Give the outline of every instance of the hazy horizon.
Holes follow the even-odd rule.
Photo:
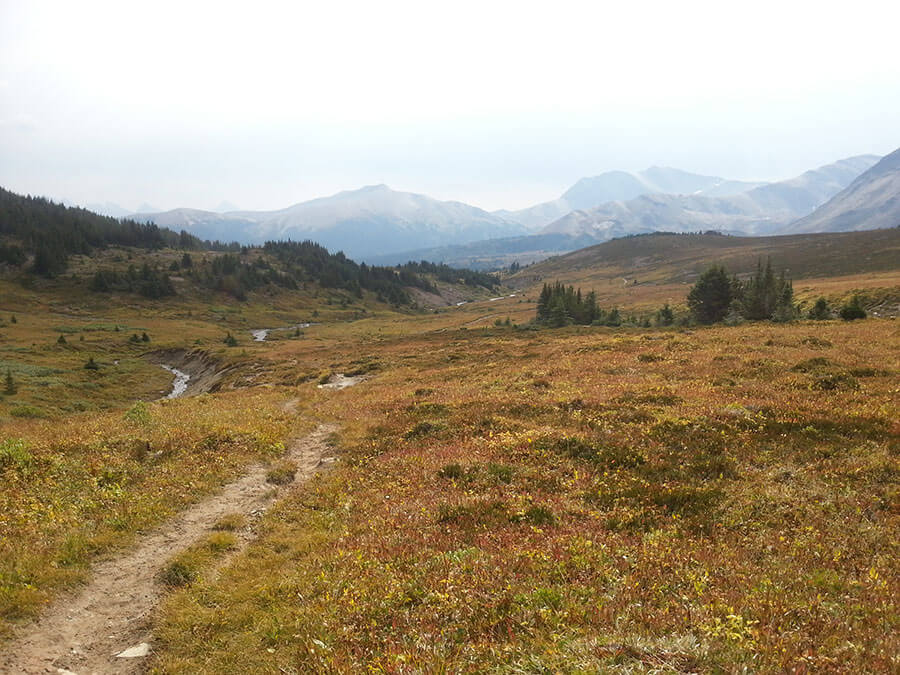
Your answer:
[[[743,11],[713,3],[656,4],[608,9],[581,3],[563,3],[550,9],[513,3],[462,3],[436,9],[412,2],[344,3],[285,9],[279,4],[159,3],[139,9],[116,2],[0,2],[0,186],[79,204],[113,202],[131,210],[146,202],[162,210],[180,207],[212,209],[225,200],[245,210],[270,210],[374,183],[490,209],[520,208],[555,198],[580,178],[615,169],[637,171],[655,165],[742,180],[781,180],[852,155],[889,153],[900,145],[900,62],[893,52],[893,30],[900,11],[875,2],[858,2],[852,10],[810,3],[757,3]]]

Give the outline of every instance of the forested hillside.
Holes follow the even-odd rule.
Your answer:
[[[16,265],[23,265],[29,256],[33,256],[33,271],[43,276],[52,277],[65,271],[69,255],[89,254],[96,249],[114,245],[150,249],[169,247],[192,250],[210,246],[184,231],[179,233],[154,225],[102,216],[84,209],[63,206],[41,197],[22,196],[0,188],[0,241],[0,256],[0,262]]]
[[[0,189],[0,265],[51,279],[67,271],[71,255],[92,256],[89,287],[95,293],[132,292],[154,300],[178,294],[169,274],[179,276],[194,288],[220,292],[243,301],[248,293],[266,288],[297,289],[312,284],[325,288],[344,290],[361,299],[365,290],[375,295],[376,300],[397,306],[411,304],[410,287],[436,293],[435,281],[491,289],[499,284],[495,276],[421,261],[397,267],[372,266],[355,262],[341,252],[333,253],[315,242],[270,241],[258,249],[231,243],[203,241],[184,231],[178,233],[163,227],[99,215],[84,209],[67,207],[39,197],[22,196]],[[99,257],[94,254],[110,247],[128,248],[126,255]],[[148,252],[169,251],[163,258],[147,256]]]

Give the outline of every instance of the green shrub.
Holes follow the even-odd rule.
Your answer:
[[[417,438],[435,433],[444,429],[444,425],[438,423],[426,421],[422,421],[413,426],[413,427],[403,435],[406,440]]]
[[[809,311],[807,315],[809,319],[816,320],[826,320],[831,318],[831,311],[825,298],[820,296],[816,301],[812,308]]]
[[[143,401],[139,401],[126,411],[124,418],[131,423],[143,426],[148,424],[151,418],[149,406]]]
[[[10,466],[21,470],[26,468],[31,465],[33,458],[27,448],[27,443],[21,439],[10,438],[0,441],[0,470]]]
[[[861,305],[859,297],[860,296],[854,295],[849,302],[842,307],[839,312],[840,318],[846,321],[850,321],[854,320],[867,318],[867,314],[865,310]]]
[[[11,416],[21,418],[44,418],[48,417],[47,413],[40,408],[29,405],[20,405],[11,409],[9,413]]]

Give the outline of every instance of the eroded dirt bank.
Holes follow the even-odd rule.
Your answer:
[[[14,639],[5,645],[0,660],[0,673],[138,673],[143,671],[146,653],[152,651],[151,616],[165,589],[157,577],[164,565],[176,554],[208,535],[214,523],[226,514],[241,513],[250,520],[250,525],[239,533],[238,551],[254,538],[254,521],[286,490],[309,478],[331,453],[327,438],[336,428],[322,424],[315,432],[294,442],[285,457],[298,465],[294,483],[279,489],[266,481],[267,467],[260,465],[252,466],[243,477],[227,485],[218,493],[189,508],[158,529],[142,537],[131,551],[96,565],[87,585],[77,592],[57,600],[34,624],[22,629]],[[124,652],[138,654],[131,658],[116,656]]]
[[[178,396],[188,396],[217,391],[222,385],[224,378],[233,368],[224,367],[206,352],[198,350],[192,351],[177,349],[156,351],[146,356],[148,361],[166,367],[171,371],[178,371],[188,376],[185,387],[179,391]],[[173,372],[177,379],[178,374]]]

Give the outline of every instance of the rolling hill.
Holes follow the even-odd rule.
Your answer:
[[[641,283],[667,284],[692,283],[698,275],[712,264],[724,264],[732,274],[752,273],[760,259],[771,258],[773,266],[795,279],[822,277],[834,277],[897,270],[900,257],[900,228],[859,232],[803,234],[757,237],[739,237],[715,234],[678,234],[658,233],[617,239],[549,259],[525,268],[507,280],[511,286],[522,288],[547,279],[586,283],[593,279],[624,278]]]

